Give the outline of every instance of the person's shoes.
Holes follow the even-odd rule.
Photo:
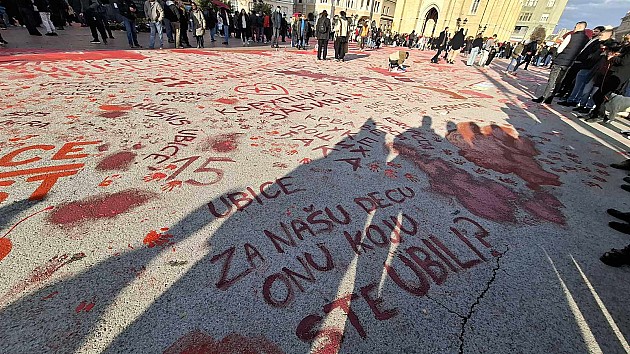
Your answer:
[[[599,116],[599,114],[595,111],[593,111],[588,114],[580,117],[578,118],[582,118],[587,122],[599,122],[603,120],[603,118]]]
[[[215,42],[216,40],[215,39],[211,39],[211,42]]]
[[[141,45],[137,44],[135,44],[134,47],[137,48],[143,48]]]
[[[615,230],[626,234],[630,234],[630,224],[628,223],[623,223],[611,221],[608,226]]]
[[[607,212],[610,215],[614,217],[624,221],[628,223],[630,223],[630,212],[622,212],[615,209],[608,209]]]
[[[628,160],[625,160],[620,163],[614,163],[610,165],[610,167],[623,170],[630,171],[630,159],[626,159]]]
[[[44,35],[48,36],[52,36],[56,35],[52,32],[48,32],[50,33],[47,33]]]
[[[103,44],[107,45],[108,43],[106,39],[103,39]]]
[[[622,189],[628,192],[630,192],[630,185],[626,184],[620,186],[621,188]]]
[[[626,176],[628,177],[624,177],[623,180],[625,182],[629,184],[630,184],[630,176]],[[628,213],[629,214],[630,216],[630,213]]]
[[[539,97],[531,100],[534,102],[537,103],[542,103],[544,101],[544,97],[542,96]]]
[[[89,42],[92,44],[98,44],[102,43],[98,40],[93,40]]]
[[[542,102],[545,104],[551,104],[553,100],[553,97],[550,97],[546,99]]]
[[[228,42],[222,42],[223,45],[228,45]]]
[[[175,43],[175,40],[173,40],[169,39],[168,42],[169,43]]]
[[[161,46],[158,48],[161,50],[164,48]]]
[[[116,39],[114,37],[110,35],[109,38],[110,39]]]
[[[612,249],[600,257],[600,260],[605,264],[609,266],[615,267],[619,267],[625,265],[630,265],[630,245],[620,250],[616,249]]]
[[[590,109],[586,107],[576,107],[572,109],[572,111],[583,114],[588,114],[590,111]]]

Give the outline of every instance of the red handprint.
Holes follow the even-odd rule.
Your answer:
[[[161,186],[162,191],[166,191],[168,192],[173,191],[174,188],[183,186],[182,185],[182,181],[176,180],[172,180],[174,181],[170,181],[165,184]]]
[[[144,176],[143,180],[146,182],[150,182],[156,180],[161,180],[167,177],[168,176],[164,173],[158,172],[150,174]]]

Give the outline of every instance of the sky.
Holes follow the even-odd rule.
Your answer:
[[[588,27],[592,28],[599,25],[610,25],[614,27],[618,26],[621,22],[621,18],[630,10],[630,0],[569,0],[554,33],[563,28],[572,29],[576,22],[583,20],[588,21]]]

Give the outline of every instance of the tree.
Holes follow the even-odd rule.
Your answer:
[[[252,10],[255,13],[261,13],[264,15],[271,15],[272,11],[273,10],[271,5],[263,2],[262,0],[258,1],[254,1],[254,4]]]
[[[212,1],[213,0],[195,0],[195,1],[200,8],[214,8],[216,11],[218,8],[219,7],[215,5]],[[232,7],[231,2],[230,0],[224,1],[226,0],[219,0],[221,1],[227,5],[230,10]]]
[[[530,37],[531,40],[534,41],[544,41],[546,37],[546,31],[544,27],[540,26],[539,26],[535,28]]]

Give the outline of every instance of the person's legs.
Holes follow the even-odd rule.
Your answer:
[[[571,93],[567,99],[567,102],[573,103],[577,103],[590,77],[590,70],[582,69],[577,73],[575,84]]]
[[[467,61],[467,66],[471,66],[474,64],[475,58],[476,58],[478,54],[479,48],[476,47],[472,49]]]
[[[46,31],[46,34],[50,34],[55,32],[55,28],[50,18],[50,12],[39,12],[40,17],[41,19],[42,25]]]
[[[431,61],[437,63],[439,59],[439,57],[442,51],[442,48],[438,48],[437,53],[433,56],[435,57],[432,57]]]
[[[480,60],[478,64],[480,65],[478,66],[484,67],[489,55],[489,51],[483,50],[482,53]]]
[[[568,68],[564,66],[556,65],[552,66],[548,82],[543,95],[542,98],[549,102],[553,99],[553,95],[555,92],[557,84],[563,79],[567,69]]]
[[[158,21],[155,25],[156,29],[156,34],[159,41],[160,47],[160,49],[163,48],[163,27],[161,23],[159,22]]]
[[[157,32],[157,28],[156,24],[157,23],[149,22],[150,33],[149,44],[149,49],[154,49],[155,43],[155,39]]]
[[[525,65],[524,70],[528,70],[528,67],[532,60],[532,57],[530,56],[526,56],[524,62],[525,60]]]
[[[224,26],[224,43],[227,44],[228,44],[229,34],[229,30],[228,26]]]
[[[19,9],[19,13],[22,18],[23,23],[26,27],[30,35],[41,36],[42,34],[37,30],[34,16],[34,12],[32,8],[26,8],[20,7]]]
[[[169,43],[173,43],[175,40],[173,36],[173,32],[172,28],[171,21],[166,18],[164,18],[163,21],[163,27],[166,33],[167,38]]]
[[[328,43],[329,41],[328,39],[324,39],[323,42],[323,47],[322,60],[326,60],[327,56]]]
[[[133,38],[133,28],[131,22],[128,18],[124,17],[122,19],[123,25],[124,25],[128,41],[129,46],[132,47],[135,45]]]
[[[340,59],[341,46],[341,42],[339,38],[337,37],[336,36],[334,43],[335,59]]]
[[[216,30],[217,26],[215,25],[214,27],[210,28],[210,32],[211,42],[214,42],[215,40]]]
[[[322,59],[323,45],[323,41],[325,40],[319,39],[318,40],[317,57],[318,60],[320,60]]]
[[[103,43],[107,44],[107,35],[103,20],[101,16],[97,14],[96,19],[96,26],[103,40]]]
[[[181,34],[180,30],[181,30],[179,22],[171,22],[173,33],[175,40],[175,46],[176,48],[180,48],[181,46]]]

